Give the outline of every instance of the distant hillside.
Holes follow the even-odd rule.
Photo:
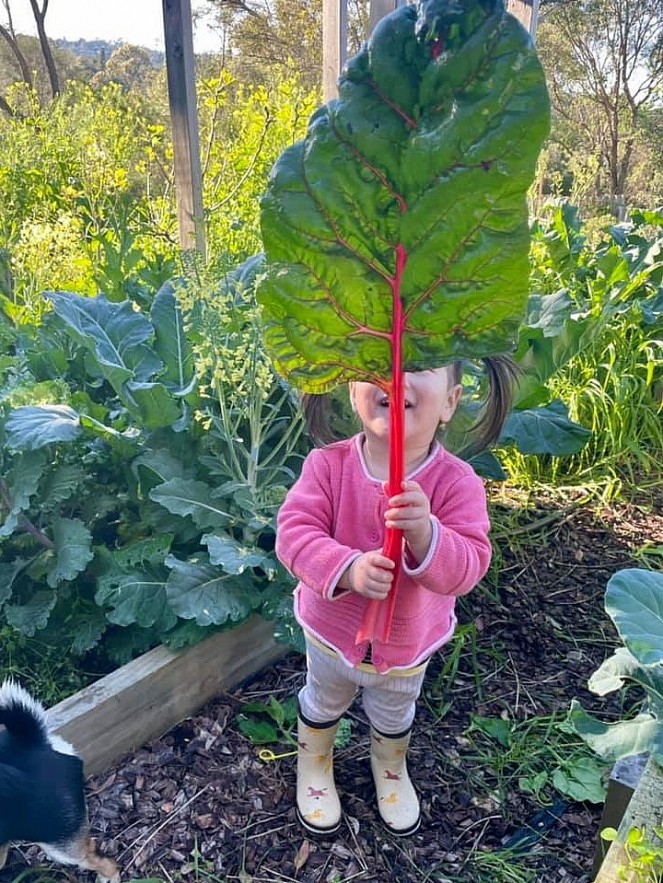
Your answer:
[[[117,48],[123,45],[123,41],[88,40],[82,39],[74,40],[58,39],[51,41],[57,46],[68,51],[81,58],[95,60],[101,57],[108,59]],[[165,62],[165,56],[163,52],[142,47],[148,52],[152,66],[156,68],[162,68]]]

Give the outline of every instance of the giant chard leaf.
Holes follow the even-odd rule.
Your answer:
[[[276,163],[262,205],[262,232],[267,264],[258,292],[265,323],[265,342],[279,371],[305,392],[323,393],[343,382],[362,379],[381,385],[389,393],[390,419],[389,495],[400,492],[404,469],[404,372],[431,368],[456,359],[483,357],[513,349],[527,298],[529,235],[526,193],[533,177],[538,153],[549,127],[549,106],[543,73],[528,35],[498,0],[419,0],[383,18],[366,45],[348,63],[339,81],[339,96],[313,114],[305,138],[284,152]],[[387,531],[383,553],[394,561],[396,588],[403,539],[398,531]],[[371,604],[357,640],[375,636],[378,604]],[[387,637],[395,598],[392,590],[380,634]]]

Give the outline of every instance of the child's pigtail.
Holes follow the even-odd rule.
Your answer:
[[[483,415],[472,431],[471,442],[470,446],[473,453],[485,450],[498,440],[505,422],[511,410],[513,398],[513,394],[519,371],[518,367],[510,356],[491,356],[482,359],[489,382],[489,393],[483,409]]]
[[[329,395],[323,394],[308,394],[304,393],[301,400],[302,410],[309,435],[316,446],[324,446],[338,440],[331,428],[331,421],[332,409]]]

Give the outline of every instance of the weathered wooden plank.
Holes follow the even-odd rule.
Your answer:
[[[190,0],[163,0],[163,13],[168,89],[173,140],[175,176],[178,208],[178,218],[181,248],[185,250],[195,249],[205,258],[205,237],[198,127],[191,8]]]
[[[595,879],[595,883],[638,883],[642,878],[642,871],[628,871],[629,863],[625,848],[628,832],[634,828],[644,828],[649,839],[660,847],[663,843],[654,833],[654,827],[660,827],[663,816],[663,770],[654,759],[650,757],[618,828],[618,837],[611,845],[598,874]]]
[[[617,761],[612,769],[608,784],[607,792],[599,827],[599,832],[605,828],[610,827],[618,829],[634,793],[639,783],[649,757],[648,753],[623,758]],[[596,845],[593,872],[593,878],[597,874],[609,848],[610,844],[598,836]]]
[[[326,102],[337,96],[337,80],[343,65],[347,57],[347,35],[348,29],[347,0],[323,0],[323,69],[322,73],[323,101]]]
[[[48,710],[49,723],[56,733],[73,744],[84,761],[87,774],[93,774],[102,771],[123,755],[171,729],[175,724],[194,713],[211,698],[247,678],[283,655],[286,649],[273,641],[271,624],[256,616],[237,628],[216,634],[201,643],[177,653],[161,646],[145,654]]]
[[[367,36],[371,34],[378,22],[384,17],[392,12],[400,3],[396,0],[370,0],[369,9],[369,32]]]
[[[538,16],[540,0],[507,0],[506,8],[513,16],[517,18],[534,39],[538,21]]]

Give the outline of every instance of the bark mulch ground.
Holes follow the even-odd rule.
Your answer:
[[[346,814],[342,830],[333,840],[308,840],[297,824],[293,810],[295,769],[293,757],[266,763],[258,758],[258,749],[237,729],[237,717],[246,701],[287,700],[303,681],[303,659],[293,653],[246,684],[213,700],[196,715],[90,782],[90,823],[103,851],[118,857],[124,878],[248,883],[373,881],[387,883],[534,881],[590,881],[602,806],[565,799],[545,784],[538,800],[519,786],[519,778],[547,772],[578,747],[551,722],[562,720],[573,697],[607,718],[620,712],[615,701],[599,700],[586,691],[586,680],[615,646],[616,634],[602,607],[606,583],[616,569],[638,565],[637,551],[648,543],[663,544],[662,507],[621,505],[597,512],[570,502],[567,508],[540,498],[535,505],[509,513],[509,528],[497,532],[499,573],[461,603],[457,642],[432,661],[414,732],[409,767],[422,796],[423,823],[418,833],[403,840],[387,834],[377,820],[367,749],[368,727],[359,703],[351,710],[352,739],[336,753],[337,782]],[[511,722],[512,737],[506,747],[470,725],[474,716]],[[13,852],[0,880],[15,881],[28,860],[38,862],[40,854],[33,848]],[[494,505],[508,509],[508,501],[497,499]],[[291,750],[284,742],[275,752]]]

